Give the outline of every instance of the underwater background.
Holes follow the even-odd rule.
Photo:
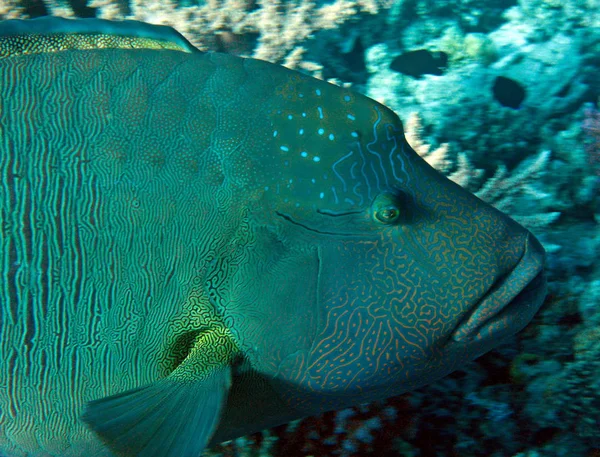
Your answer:
[[[549,297],[530,325],[507,343],[434,384],[384,402],[356,407],[301,420],[223,444],[203,454],[207,456],[405,456],[409,457],[536,456],[600,457],[600,40],[600,0],[210,0],[206,1],[140,0],[102,0],[76,1],[1,0],[0,19],[36,17],[46,15],[138,20],[173,26],[200,49],[254,57],[277,63],[361,92],[389,106],[401,116],[410,145],[437,169],[532,230],[547,250]]]

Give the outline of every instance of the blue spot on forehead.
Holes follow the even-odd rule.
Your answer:
[[[307,116],[306,112],[302,112],[302,117],[306,117]]]
[[[350,114],[349,115],[348,113],[347,118],[353,121],[356,119],[354,115]]]
[[[321,91],[320,89],[316,89],[315,93],[316,93],[317,96],[321,96]]]
[[[308,155],[309,154],[305,151],[302,151],[301,154],[302,157],[307,157]]]
[[[353,131],[352,133],[351,131],[351,136],[355,138],[359,138],[357,137],[359,136],[357,132]]]
[[[318,162],[320,161],[320,157],[319,156],[315,156],[314,158],[313,156],[313,160],[314,162]]]
[[[273,137],[276,137],[278,133],[278,131],[276,130],[274,131],[273,132]]]
[[[293,118],[293,115],[291,114],[290,114],[286,117],[290,120],[294,119]]]
[[[324,133],[324,129],[323,128],[319,128],[318,130],[318,134],[321,135],[325,134]]]
[[[345,95],[344,97],[344,101],[349,102],[351,99],[352,98],[348,95]]]
[[[288,152],[289,150],[290,149],[286,146],[280,146],[280,149],[285,152]]]
[[[322,200],[324,198],[324,194],[322,191],[319,195],[319,196]]]
[[[334,134],[330,133],[328,137],[330,141],[331,140],[334,140]]]
[[[302,127],[299,131],[299,134],[302,135],[304,134],[304,130]]]

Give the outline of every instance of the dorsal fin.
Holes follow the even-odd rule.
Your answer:
[[[43,17],[29,20],[10,20],[0,22],[0,58],[29,54],[49,53],[75,49],[161,49],[176,50],[184,52],[200,52],[193,46],[179,33],[171,27],[154,25],[136,21],[124,21],[120,22],[98,19],[68,19],[56,17]]]

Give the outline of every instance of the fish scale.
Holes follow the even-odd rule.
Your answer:
[[[219,442],[302,417],[396,395],[439,378],[489,350],[527,325],[545,296],[544,249],[526,229],[431,169],[406,143],[400,121],[390,109],[366,97],[267,62],[196,50],[174,30],[140,23],[48,18],[0,23],[0,220],[0,452],[8,457],[97,456],[197,457],[204,449]]]

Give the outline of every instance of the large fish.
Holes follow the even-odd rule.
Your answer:
[[[197,457],[208,445],[304,416],[395,395],[433,381],[486,352],[526,325],[545,296],[544,250],[530,232],[433,170],[407,145],[399,118],[384,106],[361,95],[266,62],[197,51],[172,29],[133,23],[48,19],[6,22],[0,25],[0,339],[0,452],[6,456],[109,456]]]

